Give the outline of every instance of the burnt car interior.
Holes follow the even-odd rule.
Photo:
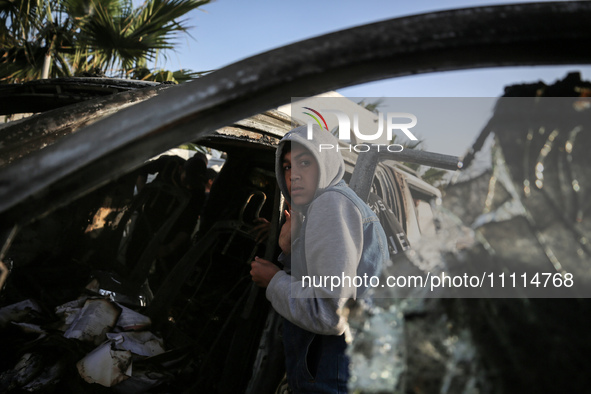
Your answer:
[[[149,183],[134,197],[133,192],[139,170],[127,175],[45,218],[22,229],[15,239],[8,257],[20,263],[13,268],[3,301],[8,304],[24,299],[42,299],[48,314],[58,306],[78,297],[80,292],[94,293],[84,287],[90,279],[97,280],[100,292],[151,317],[153,330],[158,330],[169,349],[175,349],[178,367],[175,382],[169,389],[184,387],[209,388],[223,393],[243,390],[251,375],[253,362],[268,308],[263,292],[251,283],[249,262],[256,256],[274,259],[278,253],[273,241],[276,228],[262,243],[255,240],[257,233],[252,231],[258,218],[265,218],[271,223],[279,220],[279,193],[274,174],[274,150],[243,142],[226,148],[227,159],[213,186],[199,218],[199,228],[178,262],[167,262],[153,257],[174,223],[183,212],[188,199],[186,195],[166,184],[155,182]],[[162,220],[156,221],[142,214],[145,204],[156,204]],[[128,242],[136,228],[141,229],[141,244]],[[15,356],[21,342],[5,346]],[[4,358],[5,367],[16,360]],[[46,248],[32,248],[32,241]]]

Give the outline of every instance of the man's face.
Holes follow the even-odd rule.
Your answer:
[[[296,144],[292,144],[291,152],[285,154],[282,165],[287,188],[293,204],[298,205],[305,205],[309,203],[313,200],[318,185],[319,173],[318,163],[312,154],[305,148],[301,145]]]

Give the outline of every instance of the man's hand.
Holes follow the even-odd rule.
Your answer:
[[[278,243],[282,251],[286,254],[291,253],[291,249],[292,237],[295,233],[295,238],[297,238],[302,222],[302,216],[297,211],[285,210],[284,212],[286,220],[281,229],[278,241]]]
[[[287,254],[291,252],[291,214],[289,210],[285,210],[285,214],[286,220],[281,229],[278,241],[278,243],[282,251]]]
[[[267,287],[271,280],[280,269],[276,265],[269,261],[255,256],[255,260],[251,264],[251,269],[250,273],[252,277],[253,282],[257,285],[261,287]]]

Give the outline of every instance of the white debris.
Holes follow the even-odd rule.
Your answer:
[[[87,342],[99,344],[105,340],[106,334],[114,327],[121,312],[120,308],[115,304],[105,299],[88,299],[76,319],[64,334],[64,337],[76,339]]]
[[[134,332],[112,333],[107,333],[107,338],[115,342],[116,344],[116,348],[120,350],[128,350],[135,354],[149,357],[157,355],[165,352],[163,340],[152,333],[147,331],[142,332]]]
[[[97,383],[106,387],[111,387],[122,381],[128,379],[132,374],[131,355],[131,351],[114,350],[112,347],[116,344],[112,341],[107,341],[87,355],[76,364],[80,376],[88,383]]]
[[[121,308],[121,313],[117,322],[116,327],[123,331],[139,331],[145,329],[151,325],[151,320],[150,318],[135,311],[120,304],[116,304]]]

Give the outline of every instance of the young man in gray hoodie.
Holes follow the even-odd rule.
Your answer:
[[[375,214],[342,180],[345,170],[343,158],[336,149],[338,142],[334,136],[316,126],[312,126],[312,135],[308,136],[308,126],[301,126],[287,133],[279,144],[276,154],[276,174],[279,186],[291,209],[286,215],[287,219],[281,230],[279,242],[282,252],[279,259],[285,267],[282,271],[272,263],[257,257],[252,263],[251,275],[255,284],[266,288],[266,295],[276,311],[284,317],[284,342],[288,383],[293,392],[347,393],[348,362],[344,333],[348,327],[346,319],[341,313],[344,304],[349,298],[356,299],[364,294],[369,277],[376,276],[388,257],[386,236]]]

